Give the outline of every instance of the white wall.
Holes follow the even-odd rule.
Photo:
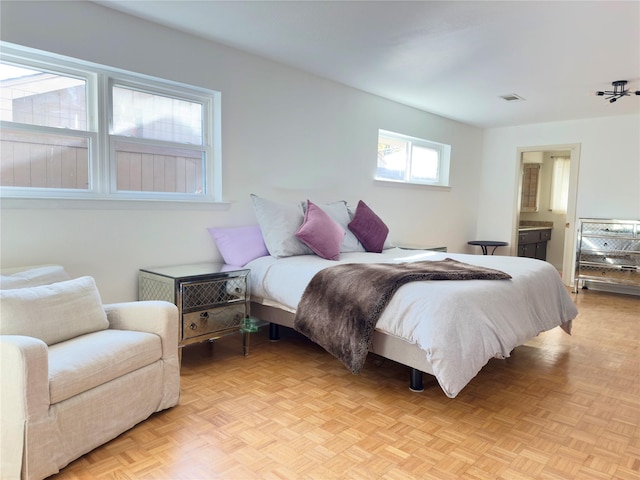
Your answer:
[[[579,166],[576,217],[591,217],[633,219],[640,218],[640,114],[632,115],[489,129],[484,132],[483,162],[477,237],[498,238],[509,238],[514,230],[515,208],[517,196],[517,175],[519,162],[518,147],[542,147],[556,145],[580,144],[580,162]],[[621,101],[639,101],[634,96]],[[611,113],[615,112],[614,104]]]
[[[94,275],[105,302],[137,299],[137,272],[140,267],[220,260],[205,228],[211,226],[234,226],[256,223],[249,201],[250,192],[285,202],[309,198],[319,202],[343,199],[353,204],[363,198],[389,224],[392,240],[446,246],[452,251],[467,251],[466,241],[475,237],[482,144],[482,130],[438,117],[219,45],[114,12],[89,2],[1,2],[1,40],[111,66],[222,91],[223,196],[228,208],[111,202],[2,202],[0,259],[3,267],[42,263],[62,263],[73,276]],[[373,182],[378,128],[452,144],[451,190],[379,186]]]

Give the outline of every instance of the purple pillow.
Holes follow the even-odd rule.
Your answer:
[[[356,211],[348,227],[363,245],[367,251],[378,253],[382,252],[386,238],[389,232],[388,228],[382,220],[360,199],[357,206]]]
[[[227,228],[207,228],[226,264],[237,266],[243,266],[252,260],[269,254],[264,242],[259,225],[251,226]]]
[[[331,260],[338,260],[340,256],[340,250],[342,242],[346,232],[326,213],[319,207],[310,201],[308,201],[303,223],[294,235],[314,251],[320,257]]]

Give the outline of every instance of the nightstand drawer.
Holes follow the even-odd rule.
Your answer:
[[[625,284],[638,285],[640,278],[640,268],[633,266],[616,266],[606,265],[580,264],[580,278],[585,280],[608,281],[617,281]]]
[[[224,305],[232,302],[241,301],[245,301],[246,295],[246,277],[231,277],[233,278],[210,279],[206,280],[183,282],[181,284],[182,308],[185,311],[196,309],[200,310],[211,307],[215,305]]]
[[[199,337],[213,338],[217,335],[221,335],[232,331],[239,330],[244,323],[246,312],[244,303],[230,306],[189,313],[183,315],[182,324],[182,337],[183,341]]]

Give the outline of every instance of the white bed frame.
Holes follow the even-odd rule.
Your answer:
[[[410,390],[420,392],[424,390],[423,383],[423,373],[433,375],[432,367],[426,358],[426,353],[415,344],[410,343],[400,338],[375,330],[370,352],[390,360],[397,362],[410,368]],[[251,302],[251,316],[270,323],[269,338],[273,341],[279,340],[279,326],[293,328],[295,314],[287,310],[254,302]]]

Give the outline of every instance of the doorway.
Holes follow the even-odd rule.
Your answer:
[[[518,148],[517,160],[518,164],[517,189],[518,194],[514,208],[514,231],[512,237],[511,256],[518,256],[518,241],[521,224],[538,224],[551,226],[552,234],[547,246],[547,261],[555,266],[562,275],[563,283],[568,286],[573,285],[576,243],[576,205],[578,182],[578,171],[580,156],[580,144],[568,144],[564,145],[550,145]],[[530,172],[532,162],[540,167],[532,169],[539,172],[535,192],[537,196],[532,204],[530,185],[525,185],[528,191],[523,193],[523,181],[525,172]],[[566,158],[568,162],[564,162],[569,169],[566,173],[568,180],[568,188],[565,188],[562,201],[553,193],[558,191],[559,179],[559,162]],[[523,209],[523,195],[528,205]],[[557,178],[552,189],[554,173]]]

